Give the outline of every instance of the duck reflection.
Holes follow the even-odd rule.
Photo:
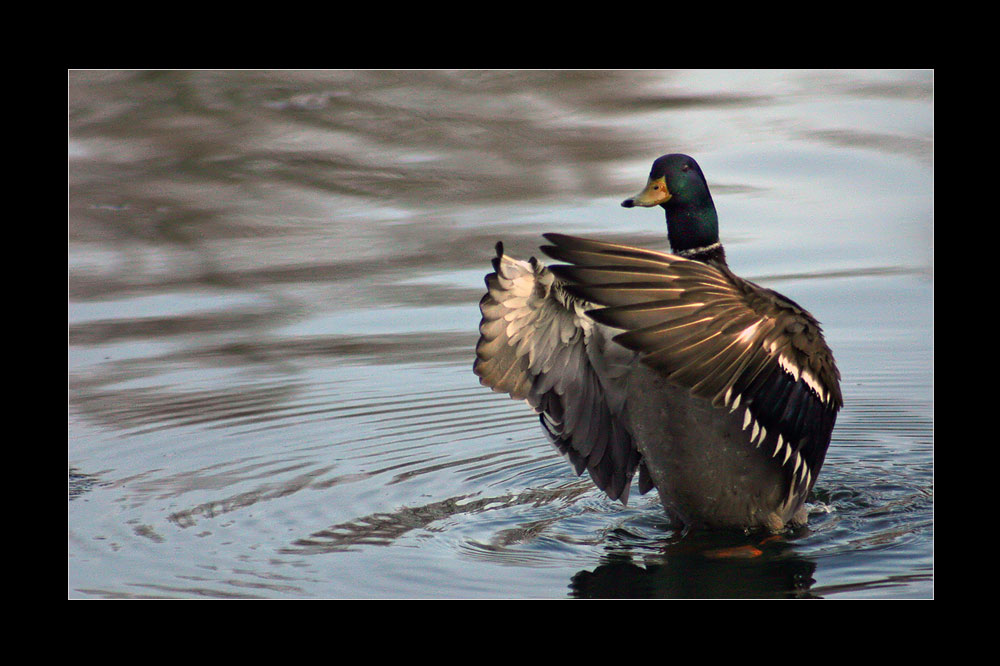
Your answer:
[[[639,559],[634,551],[626,550],[609,554],[597,568],[579,572],[569,581],[571,597],[612,599],[631,598],[683,598],[687,599],[752,598],[818,598],[811,591],[816,563],[796,554],[792,543],[783,534],[766,537],[726,534],[690,534],[675,542],[665,543],[659,554]]]

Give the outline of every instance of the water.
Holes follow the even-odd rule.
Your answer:
[[[933,73],[925,71],[713,71],[319,72],[70,72],[68,76],[68,595],[72,598],[449,598],[722,597],[929,598],[933,596]],[[820,318],[843,375],[844,403],[806,528],[774,540],[728,534],[679,534],[667,524],[654,494],[633,493],[628,507],[608,500],[555,453],[527,406],[481,387],[471,371],[483,284],[496,239],[521,257],[535,252],[544,231],[595,235],[663,250],[667,247],[661,211],[620,209],[618,202],[641,188],[652,159],[665,152],[687,152],[699,160],[712,188],[731,265],[738,274],[784,292]]]

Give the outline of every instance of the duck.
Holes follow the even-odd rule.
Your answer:
[[[738,276],[729,268],[720,238],[718,213],[700,165],[689,155],[671,152],[653,161],[644,189],[621,202],[622,208],[663,208],[671,253],[558,233],[545,233],[541,252],[556,263],[510,257],[498,241],[479,307],[482,314],[473,370],[482,385],[526,403],[537,413],[544,433],[580,476],[586,470],[594,484],[611,499],[627,503],[636,471],[641,495],[655,488],[669,520],[684,528],[760,530],[776,533],[808,524],[806,501],[819,476],[843,401],[838,368],[817,319],[790,298]]]

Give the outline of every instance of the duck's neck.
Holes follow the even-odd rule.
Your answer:
[[[685,258],[718,265],[727,266],[724,248],[720,242],[716,242],[707,246],[685,250],[674,250],[674,253]]]
[[[668,238],[673,252],[679,256],[707,263],[719,263],[726,266],[725,252],[719,239],[717,213],[710,199],[707,204],[697,207],[689,207],[671,206],[672,201],[662,205],[665,210],[668,229]]]

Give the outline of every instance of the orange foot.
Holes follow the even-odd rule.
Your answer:
[[[743,545],[734,547],[709,550],[705,552],[705,556],[713,558],[751,558],[760,556],[764,552],[759,548],[752,545]],[[782,539],[782,535],[770,535],[761,540],[757,545],[761,547],[770,542]]]
[[[704,552],[707,557],[720,559],[725,558],[750,558],[759,556],[764,552],[759,549],[750,545],[716,549]]]

